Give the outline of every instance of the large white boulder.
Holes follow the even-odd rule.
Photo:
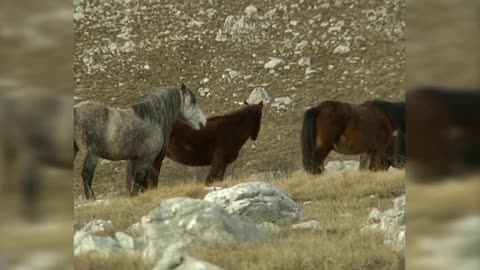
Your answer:
[[[175,244],[177,250],[183,252],[187,252],[210,245],[226,245],[236,243],[242,241],[260,241],[264,239],[268,236],[268,232],[259,228],[253,223],[247,219],[238,215],[227,213],[223,208],[216,204],[203,200],[179,197],[166,200],[158,207],[153,210],[141,219],[144,235],[145,247],[143,255],[146,260],[154,261],[159,259],[165,250],[170,246]]]
[[[301,210],[294,201],[281,191],[269,184],[264,182],[250,182],[238,184],[232,187],[210,192],[206,196],[204,200],[215,203],[221,206],[229,213],[234,213],[244,216],[257,223],[270,222],[279,225],[289,225],[297,223],[302,220],[302,214]]]

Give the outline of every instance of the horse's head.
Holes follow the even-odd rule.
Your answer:
[[[250,137],[251,140],[254,141],[256,140],[260,131],[262,114],[263,106],[264,106],[263,101],[261,101],[257,104],[250,105],[246,100],[243,102],[251,108],[253,124],[253,128]]]
[[[182,94],[182,100],[183,106],[181,111],[179,115],[179,119],[194,129],[203,129],[206,125],[206,118],[203,112],[196,102],[196,99],[192,91],[185,86],[182,82],[180,87]]]

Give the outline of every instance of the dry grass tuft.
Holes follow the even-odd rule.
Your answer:
[[[248,244],[240,244],[229,247],[218,247],[208,248],[193,255],[227,269],[243,270],[249,269],[402,269],[404,261],[386,247],[381,236],[375,235],[361,235],[360,230],[366,223],[369,212],[375,207],[383,209],[392,207],[392,199],[404,192],[404,171],[377,173],[352,171],[348,172],[328,173],[318,176],[313,176],[297,171],[287,178],[269,181],[273,185],[291,196],[301,207],[308,219],[318,220],[324,229],[317,231],[297,231],[286,229],[270,241],[258,245]],[[77,208],[75,215],[77,227],[95,218],[111,219],[117,230],[124,230],[134,223],[138,222],[141,216],[159,205],[163,199],[180,196],[203,198],[207,192],[201,183],[186,183],[174,185],[166,185],[135,198],[126,197],[112,199],[111,205]],[[75,266],[79,269],[145,269],[139,258],[114,257],[109,259],[84,256],[75,259]],[[245,178],[222,182],[220,186],[231,186],[245,181]]]

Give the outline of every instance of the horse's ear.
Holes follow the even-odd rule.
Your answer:
[[[262,110],[264,105],[264,104],[263,100],[259,102],[258,105]]]
[[[244,104],[247,105],[251,105],[246,101],[248,100],[244,100]]]
[[[181,90],[186,90],[186,87],[184,83],[182,81],[180,86]]]

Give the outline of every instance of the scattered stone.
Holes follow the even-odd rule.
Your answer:
[[[403,256],[404,255],[405,241],[405,195],[404,195],[393,200],[394,204],[394,207],[383,212],[381,212],[377,209],[375,209],[370,213],[368,222],[372,224],[365,226],[362,230],[363,233],[370,232],[382,233],[384,237],[384,243]]]
[[[298,65],[303,67],[306,66],[310,66],[311,64],[311,57],[303,57],[298,61]]]
[[[339,45],[334,49],[333,53],[336,54],[346,54],[350,52],[350,47],[347,45]]]
[[[176,249],[175,244],[166,249],[162,257],[155,266],[152,270],[222,270],[222,268],[181,253]]]
[[[307,67],[305,71],[305,75],[309,75],[317,72],[316,71],[316,70],[310,67]]]
[[[292,199],[291,199],[281,191],[269,184],[264,182],[250,182],[238,184],[229,188],[211,192],[206,195],[205,200],[211,202],[215,203],[221,206],[229,213],[234,213],[244,216],[257,223],[270,222],[279,225],[288,225],[298,223],[302,218],[302,214],[301,210]]]
[[[173,244],[177,245],[176,249],[183,252],[191,251],[197,248],[203,248],[209,245],[228,245],[243,241],[262,241],[268,237],[267,232],[260,229],[253,223],[244,217],[234,214],[229,214],[220,206],[214,203],[202,200],[178,197],[163,201],[160,206],[151,211],[148,215],[144,216],[141,220],[144,232],[145,247],[143,255],[146,260],[153,261],[158,260],[166,249]],[[214,191],[214,193],[222,191]]]
[[[257,8],[253,5],[248,5],[250,6],[246,7],[245,12],[244,10],[245,16],[252,18],[251,17],[257,16],[258,12]]]
[[[267,69],[273,69],[284,66],[286,64],[285,60],[281,59],[282,58],[271,57],[269,62],[265,63],[264,68]]]
[[[200,88],[199,87],[198,91],[200,95],[200,96],[205,97],[209,97],[211,93],[210,94],[210,89],[208,88],[202,88],[204,87]]]
[[[332,161],[328,162],[324,169],[327,171],[335,171],[354,170],[358,170],[359,168],[359,161],[353,160],[348,160],[344,161],[342,160],[338,160],[336,161]]]
[[[252,104],[257,104],[261,102],[262,100],[264,103],[268,103],[272,100],[271,99],[266,90],[264,87],[255,87],[247,99],[247,103]]]
[[[307,45],[308,47],[308,41],[304,40],[303,40],[295,46],[295,52],[300,53]]]
[[[308,221],[292,225],[292,228],[298,230],[318,230],[322,229],[322,227],[319,222],[314,220],[309,220],[311,221]]]

